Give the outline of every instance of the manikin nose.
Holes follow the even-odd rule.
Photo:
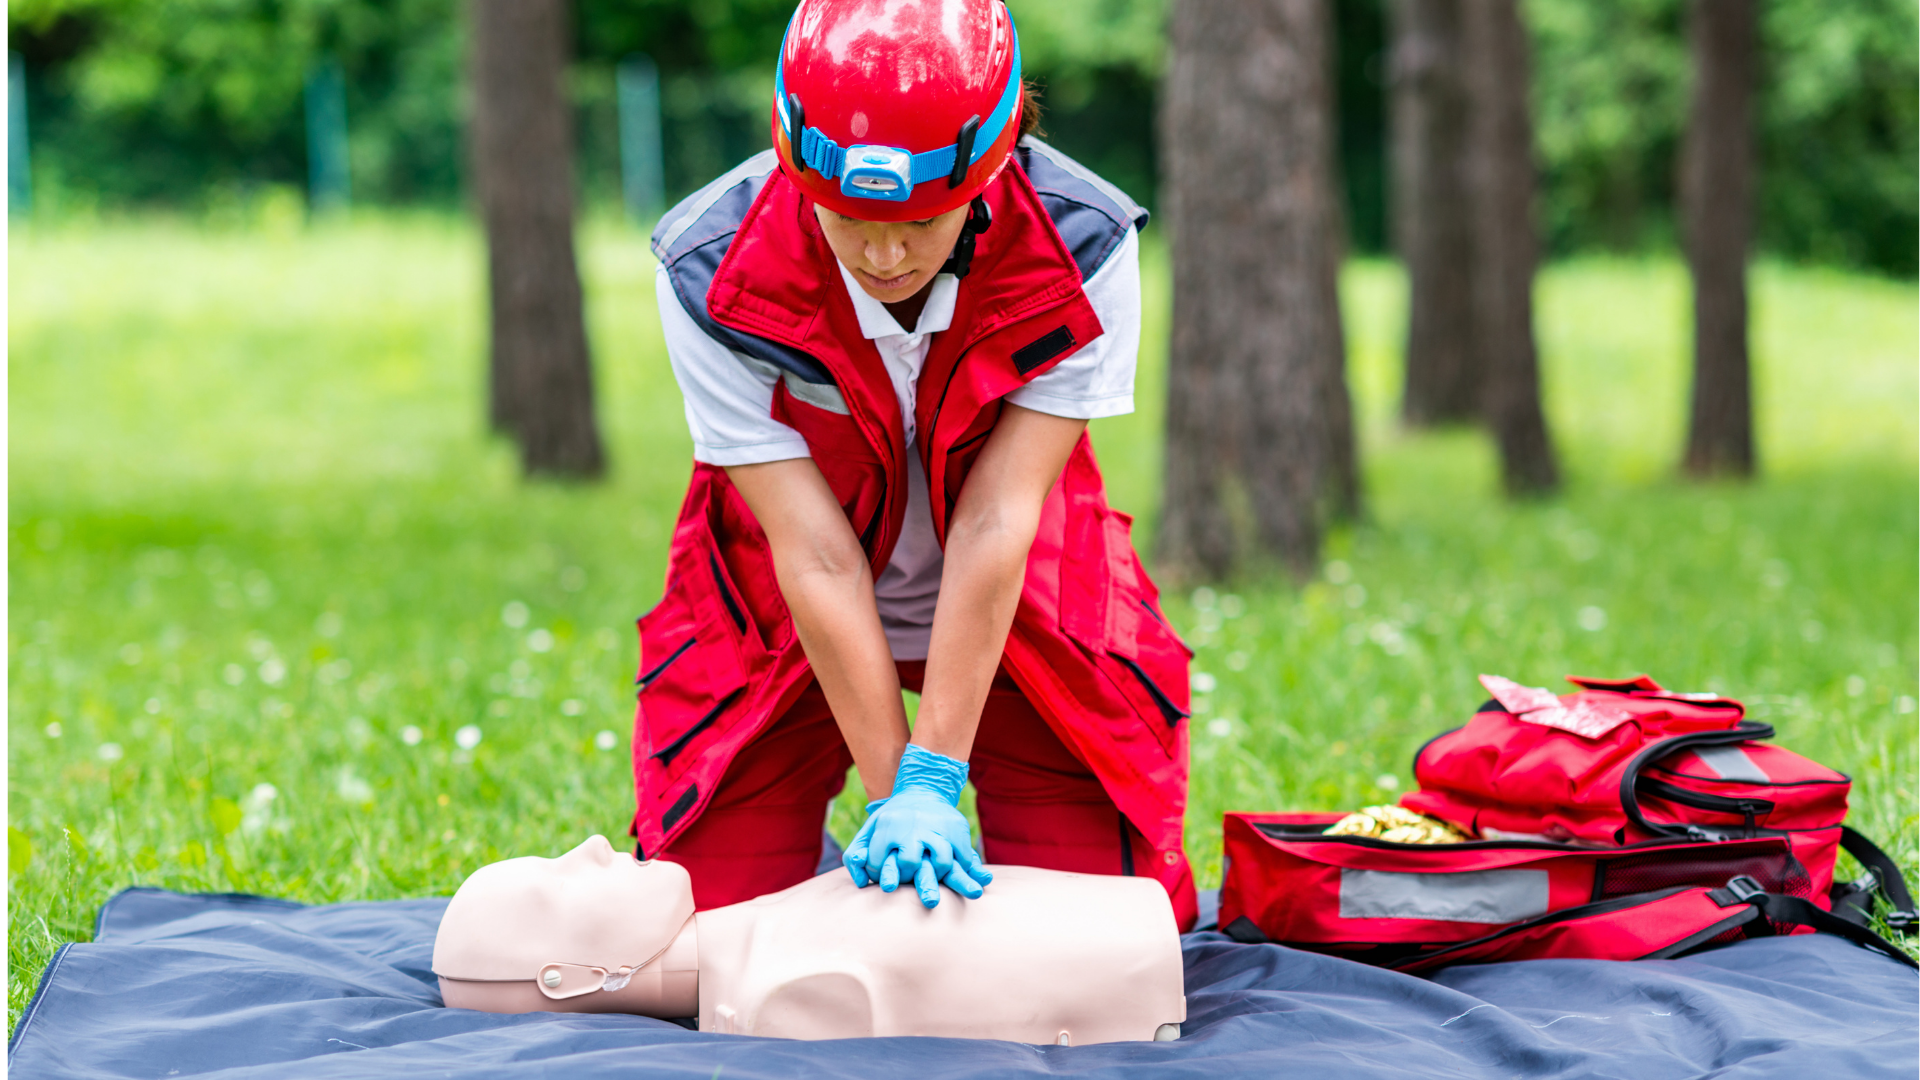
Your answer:
[[[602,867],[612,865],[615,853],[610,843],[604,836],[597,834],[583,842],[579,849],[592,862]]]

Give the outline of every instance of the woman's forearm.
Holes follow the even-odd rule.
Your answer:
[[[853,757],[868,800],[886,797],[891,792],[895,770],[909,736],[897,672],[878,616],[870,570],[862,558],[855,574],[815,568],[787,570],[776,556],[776,574],[810,664]]]
[[[1020,600],[1028,556],[1047,496],[1085,430],[1086,421],[1056,417],[1009,404],[966,480],[949,526],[922,698],[912,740],[925,749],[966,760]]]
[[[1037,523],[994,515],[988,520],[958,521],[949,533],[921,703],[913,732],[913,742],[925,748],[963,761],[968,758],[979,718],[999,663],[1022,590],[1028,553]]]
[[[758,520],[770,543],[776,578],[813,672],[853,757],[869,801],[889,795],[908,734],[897,671],[877,613],[871,569],[845,515],[813,460],[802,458],[727,468],[728,476]]]

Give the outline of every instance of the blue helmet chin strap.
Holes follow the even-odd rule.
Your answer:
[[[968,171],[998,139],[1012,118],[1022,93],[1020,48],[1017,33],[1013,33],[1013,54],[1006,86],[995,108],[984,121],[976,115],[962,125],[956,143],[918,154],[903,148],[858,144],[843,148],[816,128],[806,125],[804,108],[797,95],[786,93],[782,63],[776,67],[776,107],[782,129],[787,133],[796,163],[802,172],[811,167],[827,179],[840,178],[843,196],[901,203],[909,199],[915,185],[945,177],[951,189],[959,187]]]

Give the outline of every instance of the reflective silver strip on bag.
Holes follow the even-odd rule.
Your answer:
[[[1693,752],[1709,770],[1713,772],[1721,779],[1765,784],[1771,782],[1771,778],[1738,746],[1694,747]]]
[[[1340,911],[1341,918],[1395,918],[1496,924],[1519,921],[1543,914],[1549,910],[1549,876],[1547,871],[1511,869],[1453,873],[1407,873],[1352,869],[1341,870]]]

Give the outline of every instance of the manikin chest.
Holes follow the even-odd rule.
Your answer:
[[[939,907],[925,910],[910,890],[857,889],[845,873],[831,872],[757,900],[697,914],[700,1025],[701,1031],[807,1039],[920,1035],[1075,1045],[1174,1038],[1185,1014],[1182,958],[1173,913],[1163,886],[1149,878],[1113,878],[1007,866],[993,868],[994,881],[977,901],[945,892]]]

